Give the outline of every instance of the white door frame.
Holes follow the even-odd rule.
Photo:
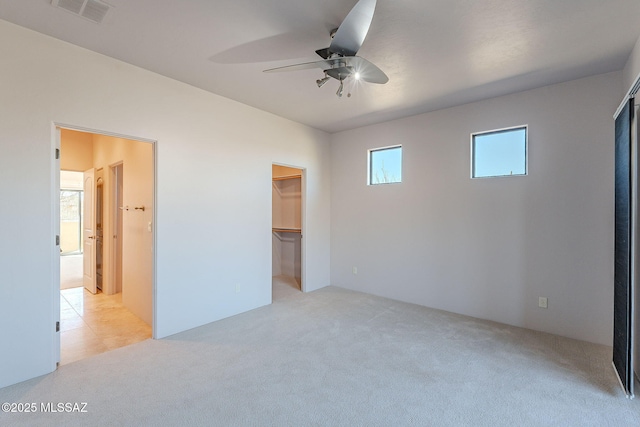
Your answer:
[[[289,164],[277,162],[272,162],[271,165],[282,166],[301,170],[301,249],[301,291],[305,293],[307,288],[306,265],[306,243],[308,239],[305,238],[305,234],[307,230],[307,186],[306,182],[307,170],[305,167]],[[271,217],[273,210],[273,201],[271,201],[269,214]],[[273,248],[272,250],[271,260],[273,260]],[[271,223],[274,222],[272,218]]]
[[[157,141],[155,140],[89,128],[57,122],[52,122],[52,143],[51,141],[53,165],[51,169],[51,181],[52,228],[55,232],[52,238],[52,269],[54,276],[52,282],[52,299],[53,303],[51,316],[53,325],[59,325],[60,319],[60,249],[55,240],[60,234],[60,162],[55,153],[60,153],[61,145],[61,129],[65,129],[143,142],[152,144],[153,166],[153,213],[152,222],[153,226],[151,231],[153,240],[152,249],[153,253],[152,270],[152,338],[156,340],[157,322],[157,257],[157,165]],[[52,371],[60,361],[60,334],[58,328],[52,328],[53,333],[52,337],[54,341],[52,359]]]
[[[51,185],[50,189],[52,209],[52,213],[51,217],[53,222],[52,227],[54,231],[51,258],[53,277],[53,283],[51,288],[53,305],[51,314],[53,327],[53,340],[51,360],[51,371],[56,369],[61,359],[60,334],[60,312],[61,308],[60,303],[60,237],[61,233],[60,226],[60,160],[61,146],[60,141],[61,129],[53,124],[52,129],[52,150],[53,166],[51,169],[50,181]]]

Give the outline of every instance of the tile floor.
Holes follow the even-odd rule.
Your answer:
[[[82,287],[75,287],[61,290],[61,365],[66,364],[121,347],[136,343],[151,338],[151,327],[124,307],[122,303],[122,293],[111,295],[106,295],[100,292],[94,296]],[[285,276],[273,277],[274,293],[272,299],[276,300],[286,298],[300,293],[299,284],[292,278]]]
[[[106,295],[100,292],[94,295],[80,287],[61,290],[61,365],[66,364],[111,350],[151,338],[151,327],[124,307],[122,303],[122,293],[111,295]]]
[[[61,289],[66,289],[78,287],[83,287],[83,254],[78,254],[76,255],[68,255],[60,256],[60,279]]]

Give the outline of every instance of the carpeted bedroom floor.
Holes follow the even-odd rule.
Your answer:
[[[453,314],[329,286],[311,293],[287,292],[273,304],[160,340],[149,340],[60,367],[57,372],[0,390],[0,402],[37,403],[37,413],[0,413],[0,425],[13,426],[89,425],[98,426],[196,425],[217,426],[640,426],[640,401],[625,399],[611,366],[611,348]],[[86,413],[41,413],[41,403],[86,403]]]

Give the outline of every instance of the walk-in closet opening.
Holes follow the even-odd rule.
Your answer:
[[[303,169],[273,164],[272,169],[272,277],[273,293],[272,299],[275,300],[304,290],[303,275],[304,264],[302,239],[303,235],[303,177],[304,173]]]

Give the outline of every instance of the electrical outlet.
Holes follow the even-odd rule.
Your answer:
[[[357,267],[353,267],[352,269],[352,273],[355,275],[359,274],[358,273],[358,271]]]
[[[542,308],[548,308],[548,299],[545,297],[539,297],[539,307]]]

